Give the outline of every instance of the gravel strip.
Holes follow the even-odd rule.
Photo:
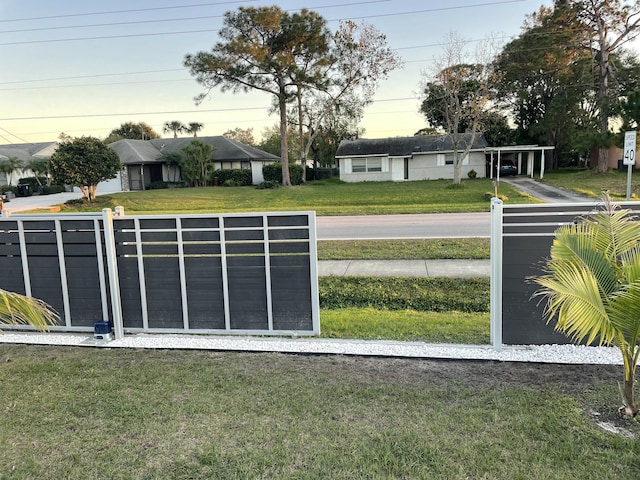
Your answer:
[[[201,335],[174,335],[130,334],[119,340],[95,340],[91,334],[3,332],[0,336],[0,343],[55,345],[109,348],[164,349],[187,349],[233,351],[352,355],[392,357],[457,359],[576,364],[605,364],[618,365],[623,363],[619,350],[614,347],[591,347],[572,345],[505,346],[499,351],[490,346],[435,344],[416,342],[373,341],[308,338],[270,338]]]

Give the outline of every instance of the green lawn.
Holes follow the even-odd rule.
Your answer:
[[[543,181],[553,185],[570,189],[582,194],[596,198],[601,200],[603,191],[608,190],[613,199],[622,200],[626,199],[627,183],[627,169],[622,171],[614,169],[609,170],[606,174],[600,174],[588,169],[561,169],[557,171],[545,172]],[[632,176],[632,187],[631,191],[633,199],[636,200],[640,197],[640,172],[635,170]]]
[[[605,431],[597,426],[592,412],[607,420],[611,414],[605,405],[619,401],[615,380],[618,367],[583,366],[578,382],[566,366],[418,360],[197,351],[72,348],[0,344],[0,446],[0,479],[174,479],[319,479],[470,479],[515,480],[582,479],[612,480],[640,478],[640,441]],[[626,430],[640,435],[639,422],[629,421]]]
[[[464,180],[460,188],[452,188],[452,180],[443,180],[408,182],[379,182],[345,183],[334,181],[319,181],[300,186],[271,189],[258,189],[254,187],[214,187],[150,190],[142,192],[125,192],[99,197],[94,205],[65,207],[63,211],[91,210],[98,211],[105,207],[124,206],[126,212],[133,214],[176,213],[217,213],[259,211],[315,211],[319,215],[357,215],[435,213],[489,211],[493,185],[490,179]],[[507,197],[506,203],[533,203],[534,199],[503,183],[498,193]]]

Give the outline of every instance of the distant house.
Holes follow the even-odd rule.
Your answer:
[[[0,160],[15,158],[23,162],[25,166],[31,161],[35,159],[48,158],[54,153],[58,146],[57,142],[41,142],[37,143],[14,144],[4,145],[0,145]],[[34,175],[28,168],[24,168],[17,171],[12,174],[7,175],[6,173],[0,172],[0,185],[11,184],[16,186],[20,177],[30,176]]]
[[[122,191],[147,189],[154,182],[177,182],[181,180],[179,167],[168,162],[164,156],[168,153],[180,153],[182,149],[190,144],[194,138],[167,138],[148,140],[134,140],[124,139],[108,145],[117,152],[123,165],[122,178]],[[256,148],[222,136],[200,137],[194,140],[213,146],[212,159],[216,169],[249,169],[252,173],[252,184],[258,184],[263,182],[262,169],[263,165],[281,161],[279,157]]]
[[[443,179],[452,179],[454,174],[454,153],[451,135],[432,135],[430,136],[420,136],[373,139],[342,140],[337,150],[336,157],[339,164],[340,179],[346,182],[379,181],[397,181]],[[486,177],[486,154],[487,143],[482,135],[477,135],[473,142],[470,152],[462,161],[462,177],[466,178],[470,170],[474,170],[478,177]],[[471,138],[471,134],[464,134],[458,152],[463,151]]]

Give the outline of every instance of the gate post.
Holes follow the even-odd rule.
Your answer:
[[[498,198],[493,197],[491,201],[491,220],[490,263],[491,267],[490,272],[490,340],[495,350],[502,350],[502,277],[503,243],[502,229],[503,225],[503,202]]]
[[[113,223],[113,213],[111,209],[107,208],[102,210],[103,216],[103,222],[107,267],[107,271],[112,309],[112,313],[115,339],[120,339],[124,337],[124,332],[121,303],[119,281]]]

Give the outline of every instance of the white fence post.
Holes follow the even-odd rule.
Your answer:
[[[491,201],[491,225],[490,262],[491,267],[490,272],[490,340],[495,350],[502,350],[502,274],[503,246],[502,226],[503,222],[503,202],[498,198],[493,197]]]
[[[106,257],[107,263],[107,272],[109,283],[113,322],[115,339],[121,339],[124,335],[122,312],[118,272],[113,223],[113,214],[110,208],[106,208],[102,210]]]

